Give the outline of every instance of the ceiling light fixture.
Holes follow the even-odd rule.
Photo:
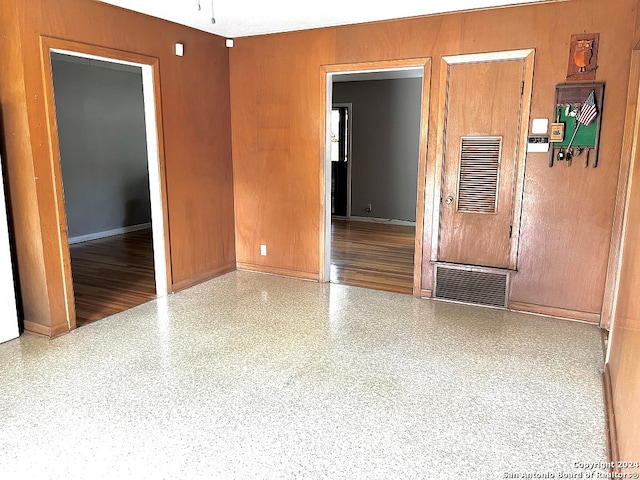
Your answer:
[[[212,14],[211,19],[211,23],[214,24],[216,23],[216,20],[214,14],[214,5],[213,0],[211,2],[211,10]]]
[[[202,7],[201,9],[201,2],[202,1],[198,0],[198,11],[201,11]]]

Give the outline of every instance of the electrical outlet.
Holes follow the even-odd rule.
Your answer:
[[[372,204],[367,204],[366,208],[366,212],[368,213],[371,213],[372,209]]]
[[[260,252],[261,256],[267,256],[267,248],[266,244],[261,244],[260,247]]]

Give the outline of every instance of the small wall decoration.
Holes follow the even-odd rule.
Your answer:
[[[599,43],[599,33],[586,33],[582,34],[576,34],[571,36],[569,59],[566,79],[569,81],[586,81],[595,80],[597,67],[597,58]]]
[[[551,128],[551,140],[553,144],[548,166],[553,167],[555,162],[565,162],[567,166],[571,166],[573,160],[581,161],[585,168],[589,166],[595,168],[598,164],[598,148],[604,92],[604,83],[590,83],[586,84],[565,84],[556,86],[555,121]]]

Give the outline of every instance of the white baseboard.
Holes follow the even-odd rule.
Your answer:
[[[68,242],[70,244],[74,244],[97,239],[104,238],[117,235],[151,228],[151,222],[147,223],[122,227],[110,230],[72,237],[69,237]]]
[[[352,221],[364,222],[390,224],[395,225],[416,226],[416,221],[410,221],[394,219],[386,219],[382,218],[370,217],[350,216],[352,217],[334,217],[337,218]]]

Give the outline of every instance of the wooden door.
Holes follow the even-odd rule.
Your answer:
[[[488,59],[483,61],[475,56],[471,62],[446,63],[446,91],[443,123],[444,127],[442,179],[437,261],[502,268],[515,268],[514,231],[518,224],[521,192],[521,166],[524,162],[524,144],[528,122],[529,101],[525,101],[525,94],[530,94],[532,77],[527,58]]]

